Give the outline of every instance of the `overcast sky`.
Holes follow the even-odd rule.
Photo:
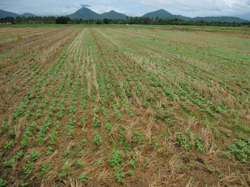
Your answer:
[[[0,9],[20,14],[25,13],[32,13],[36,15],[42,16],[47,15],[66,15],[74,13],[77,10],[84,6],[89,8],[94,11],[98,13],[102,13],[114,10],[118,12],[123,13],[129,16],[141,16],[146,13],[160,9],[164,9],[170,13],[175,14],[192,17],[201,16],[236,16],[241,18],[250,20],[250,0],[98,0],[94,1],[88,0],[72,0],[74,1],[66,0],[0,0]]]

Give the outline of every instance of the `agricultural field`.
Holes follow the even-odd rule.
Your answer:
[[[250,186],[250,29],[238,32],[211,31],[202,29],[188,30],[176,28],[136,26],[85,27],[81,25],[68,27],[31,28],[27,27],[14,28],[10,27],[0,28],[0,168],[0,186],[73,186],[139,186]],[[22,36],[23,40],[18,40],[16,36]]]

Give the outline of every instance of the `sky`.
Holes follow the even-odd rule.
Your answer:
[[[73,13],[82,7],[86,7],[98,13],[102,13],[107,12],[111,10],[115,10],[116,12],[123,13],[129,16],[141,16],[149,12],[155,11],[160,9],[164,9],[169,12],[176,15],[181,15],[190,17],[213,16],[235,16],[244,19],[250,20],[250,0],[97,0],[95,1],[87,0],[31,0],[0,0],[0,9],[7,11],[12,12],[19,14],[26,13],[32,13],[39,16],[45,16],[53,15],[55,16],[68,15]]]

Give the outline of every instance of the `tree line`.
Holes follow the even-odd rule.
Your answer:
[[[68,17],[62,16],[58,17],[50,16],[43,16],[45,17],[39,16],[26,17],[22,16],[24,17],[10,17],[0,18],[0,23],[22,24],[132,24],[153,25],[186,25],[207,26],[235,26],[233,27],[246,26],[246,25],[250,26],[250,22],[246,22],[240,23],[232,22],[209,21],[211,22],[202,20],[194,21],[193,20],[187,21],[180,19],[176,18],[168,19],[164,19],[157,17],[155,19],[147,17],[128,17],[125,19],[112,19],[104,18],[103,20],[97,19],[79,19],[77,18],[71,19]]]

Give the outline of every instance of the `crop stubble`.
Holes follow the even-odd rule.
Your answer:
[[[29,186],[43,185],[48,186],[64,185],[69,186],[83,185],[92,186],[116,186],[126,184],[130,186],[162,186],[249,185],[249,165],[250,160],[249,125],[250,116],[249,111],[250,80],[249,61],[250,40],[242,38],[241,34],[217,33],[207,33],[202,31],[156,30],[141,28],[76,28],[70,27],[54,29],[29,29],[23,40],[17,41],[13,40],[15,33],[14,29],[8,38],[1,39],[0,58],[4,60],[0,63],[1,69],[1,104],[0,179],[7,181],[10,187],[28,182]],[[118,164],[112,164],[111,157],[118,154],[123,154]],[[15,31],[25,33],[28,29],[24,28]],[[24,152],[20,157],[16,156],[19,151]],[[10,32],[7,28],[0,33]],[[37,150],[40,155],[34,156]]]

